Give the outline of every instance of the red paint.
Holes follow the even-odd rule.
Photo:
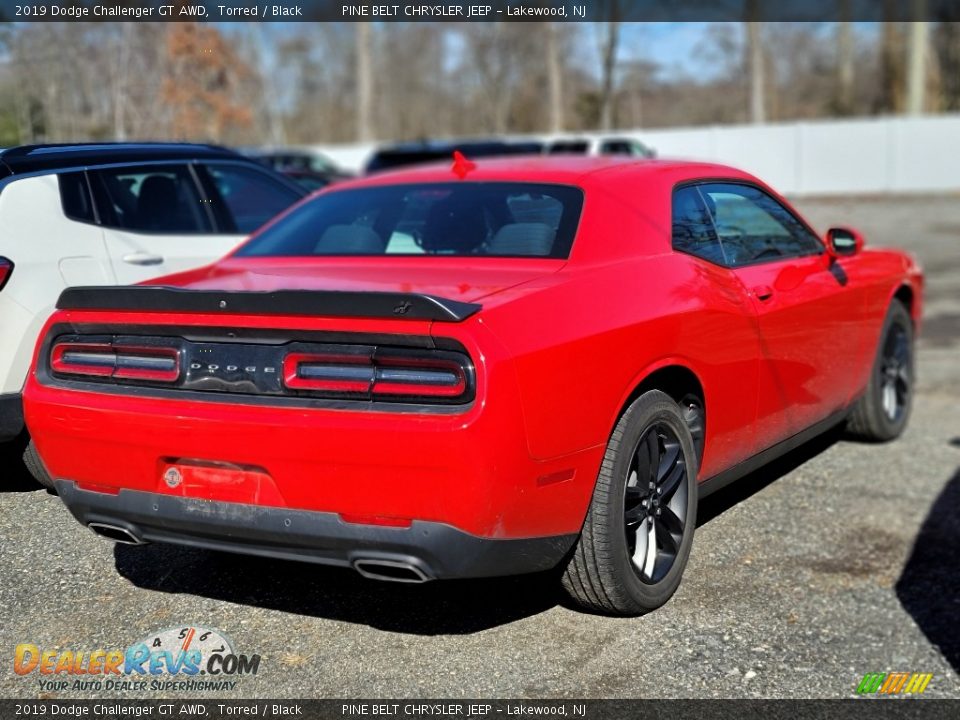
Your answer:
[[[308,408],[215,401],[195,402],[151,396],[77,391],[43,384],[32,374],[23,395],[28,427],[52,475],[93,486],[179,494],[161,483],[162,458],[187,458],[261,469],[257,503],[339,513],[344,520],[387,518],[440,521],[484,537],[526,537],[579,532],[611,429],[636,388],[658,370],[681,367],[695,376],[704,390],[707,440],[699,479],[709,478],[850,403],[864,388],[886,310],[895,292],[913,293],[912,316],[920,318],[922,279],[918,266],[901,252],[867,249],[850,256],[822,255],[781,260],[732,270],[671,250],[671,193],[676,184],[700,178],[759,181],[737,170],[714,165],[579,158],[485,161],[470,171],[469,181],[499,180],[575,184],[583,189],[586,202],[569,260],[424,257],[227,258],[206,268],[162,279],[153,284],[224,290],[322,289],[418,292],[482,304],[482,311],[460,323],[405,320],[76,311],[58,312],[49,323],[93,324],[112,323],[311,331],[447,338],[463,345],[476,367],[476,399],[467,407],[441,413]],[[344,183],[324,192],[391,183],[451,181],[449,167],[418,168]],[[230,500],[225,484],[212,481],[195,496]]]

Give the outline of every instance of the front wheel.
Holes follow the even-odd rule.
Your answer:
[[[623,616],[640,615],[662,606],[677,589],[690,552],[696,521],[697,497],[697,458],[692,437],[678,404],[664,392],[649,391],[633,402],[621,418],[610,438],[581,535],[564,572],[562,586],[577,604],[592,611]]]
[[[907,309],[899,300],[894,300],[891,304],[883,325],[877,350],[866,390],[854,407],[847,424],[847,430],[858,439],[876,442],[889,441],[899,436],[905,428],[911,411],[914,379],[914,339],[913,322]]]

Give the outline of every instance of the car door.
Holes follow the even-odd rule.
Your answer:
[[[687,272],[692,280],[682,283],[683,300],[700,306],[705,322],[684,321],[680,331],[686,334],[685,347],[701,360],[705,383],[709,386],[707,404],[722,411],[710,413],[705,429],[709,437],[708,448],[702,459],[701,477],[709,477],[719,471],[733,466],[758,452],[764,439],[756,426],[759,368],[759,332],[755,307],[734,272],[725,266],[723,252],[709,212],[696,186],[680,186],[672,192],[672,246],[674,250],[697,259],[690,259]]]
[[[757,420],[766,445],[770,445],[817,423],[844,408],[857,373],[861,332],[858,294],[847,287],[847,279],[830,264],[823,245],[810,228],[770,193],[749,183],[701,183],[700,191],[712,215],[723,249],[725,261],[742,283],[756,308],[764,357]]]
[[[238,232],[221,229],[215,221],[209,200],[203,194],[194,170],[189,163],[156,163],[92,170],[88,172],[108,252],[119,284],[132,284],[164,275],[201,266],[227,254],[245,237]]]

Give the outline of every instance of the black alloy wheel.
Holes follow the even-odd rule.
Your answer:
[[[633,566],[642,581],[649,583],[659,582],[673,566],[682,542],[686,519],[687,493],[687,470],[680,443],[674,432],[665,423],[655,423],[642,436],[634,452],[625,488],[624,507],[624,521],[627,545]]]
[[[910,344],[907,331],[901,324],[892,324],[884,341],[881,361],[878,365],[879,380],[881,387],[881,404],[886,417],[894,423],[899,421],[908,405],[911,389],[911,381]]]

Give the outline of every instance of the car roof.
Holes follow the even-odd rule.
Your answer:
[[[673,183],[696,178],[724,178],[757,181],[754,177],[733,167],[703,162],[638,158],[622,156],[596,156],[538,155],[477,159],[462,179],[466,181],[500,181],[568,184],[580,186],[613,182],[645,180],[656,180]],[[337,185],[338,190],[367,185],[396,184],[455,181],[461,178],[453,172],[453,157],[449,161],[437,162],[387,171]]]
[[[43,144],[19,146],[0,151],[0,162],[10,174],[17,174],[49,170],[60,170],[109,163],[129,163],[165,160],[222,159],[238,159],[244,157],[231,150],[213,145],[184,143],[76,143],[72,144]]]

